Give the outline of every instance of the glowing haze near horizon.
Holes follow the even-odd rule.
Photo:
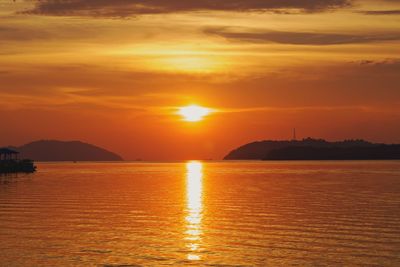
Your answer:
[[[290,139],[293,126],[297,128],[299,137],[318,137],[331,140],[361,138],[379,142],[400,142],[400,0],[344,0],[278,1],[274,0],[196,1],[119,0],[21,1],[3,0],[0,5],[0,145],[19,145],[39,139],[80,140],[98,145],[121,154],[125,159],[191,159],[220,158],[235,147],[250,141],[266,139]],[[199,122],[183,121],[176,111],[187,105],[196,105],[217,110]]]

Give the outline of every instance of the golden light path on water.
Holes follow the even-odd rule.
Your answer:
[[[187,247],[190,251],[187,256],[188,260],[201,260],[199,253],[201,241],[202,229],[201,225],[202,217],[202,210],[203,208],[202,203],[203,163],[196,161],[191,161],[186,163],[186,167],[187,171],[186,173],[187,179],[187,212],[185,220],[186,220],[186,232],[185,239],[187,242]]]

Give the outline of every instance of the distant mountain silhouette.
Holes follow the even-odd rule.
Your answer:
[[[361,140],[348,140],[336,142],[329,142],[322,139],[316,139],[308,138],[300,141],[263,141],[250,143],[240,147],[230,152],[224,159],[227,160],[351,160],[384,159],[400,159],[400,145],[395,145],[377,144]]]
[[[78,141],[67,141],[45,140],[37,141],[26,144],[20,147],[16,147],[14,148],[20,152],[20,158],[28,158],[37,161],[119,161],[124,160],[119,155],[96,146]]]

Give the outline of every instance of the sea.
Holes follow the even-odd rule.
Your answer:
[[[102,266],[106,267],[153,266],[375,266],[400,266],[400,161],[215,161],[189,161],[185,162],[137,162],[103,163],[91,162],[37,163],[38,169],[35,174],[17,174],[0,176],[0,266]]]

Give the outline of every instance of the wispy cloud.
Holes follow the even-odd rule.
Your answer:
[[[305,32],[272,31],[256,31],[252,29],[240,28],[241,29],[223,28],[208,28],[203,31],[207,34],[216,35],[225,38],[225,39],[238,41],[256,43],[263,43],[268,42],[284,44],[301,45],[334,45],[351,44],[368,43],[384,41],[396,41],[400,40],[400,33],[374,34],[363,35],[359,34],[351,34],[329,33]]]
[[[400,15],[400,10],[370,10],[368,11],[362,11],[358,12],[367,15]]]
[[[0,35],[2,40],[28,41],[32,40],[41,39],[46,39],[51,37],[51,35],[47,32],[43,30],[30,29],[20,28],[14,27],[0,26]]]

